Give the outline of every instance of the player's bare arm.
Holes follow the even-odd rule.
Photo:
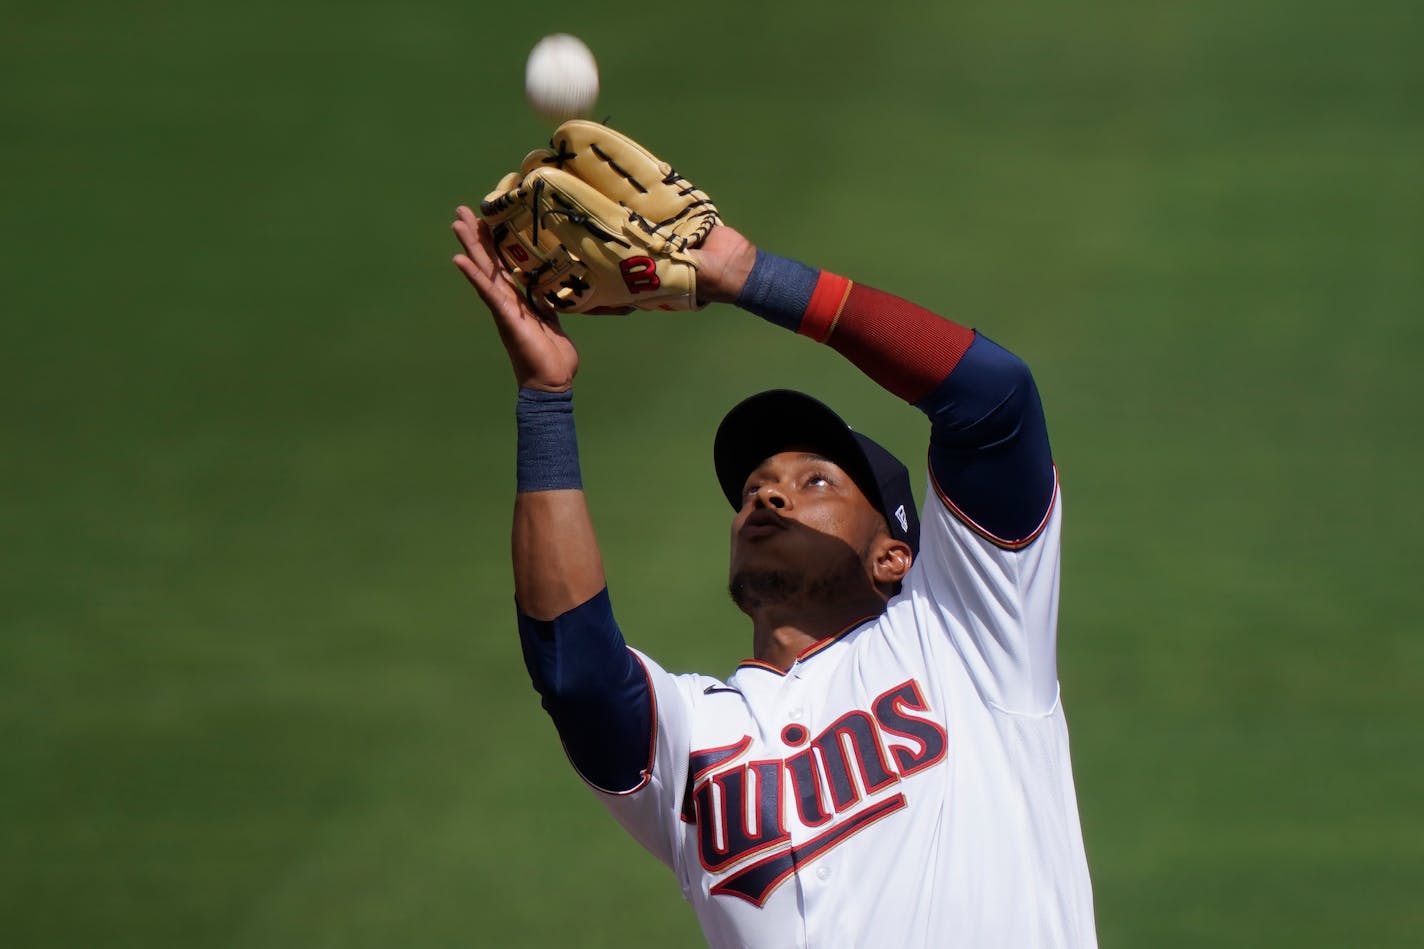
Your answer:
[[[516,597],[523,611],[535,619],[550,620],[595,596],[605,585],[603,564],[583,491],[574,488],[517,492],[512,535],[512,547]],[[571,389],[578,369],[578,353],[555,317],[543,317],[531,311],[502,273],[493,251],[488,227],[468,207],[461,206],[451,227],[464,250],[453,261],[486,304],[511,363],[518,387],[531,392],[566,393]]]

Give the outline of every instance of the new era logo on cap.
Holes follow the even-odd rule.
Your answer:
[[[903,531],[909,531],[908,518],[905,507],[902,503],[895,509],[894,514],[900,525]]]

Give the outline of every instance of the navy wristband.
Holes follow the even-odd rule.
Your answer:
[[[803,316],[810,302],[820,275],[819,271],[799,262],[758,249],[754,265],[735,303],[739,307],[794,332],[798,330]]]
[[[571,391],[557,393],[520,388],[516,408],[517,434],[517,492],[527,492],[582,488]]]

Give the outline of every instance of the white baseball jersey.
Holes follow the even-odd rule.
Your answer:
[[[1016,550],[1000,546],[953,512],[930,488],[919,556],[886,613],[806,650],[785,673],[757,660],[744,662],[725,682],[699,675],[671,675],[640,653],[654,696],[655,733],[648,779],[629,793],[599,795],[619,823],[676,874],[711,946],[721,947],[982,947],[986,949],[1085,949],[1096,945],[1091,891],[1071,771],[1067,730],[1055,677],[1061,505],[1056,497],[1036,538]]]

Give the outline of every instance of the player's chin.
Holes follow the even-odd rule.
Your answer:
[[[748,536],[744,535],[735,536],[732,545],[730,567],[732,575],[744,570],[759,571],[783,571],[795,568],[800,559],[794,549],[794,544],[789,543],[790,538],[784,534],[779,534]]]
[[[800,596],[805,589],[805,577],[792,571],[743,567],[733,570],[729,578],[728,592],[735,605],[744,612],[751,613],[755,610],[772,604],[789,602]]]

